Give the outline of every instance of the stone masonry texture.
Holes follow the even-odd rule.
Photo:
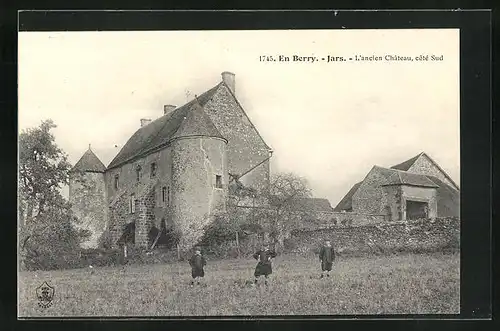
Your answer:
[[[228,167],[228,172],[234,174],[241,174],[255,166],[269,157],[269,150],[267,146],[235,100],[226,86],[222,84],[212,99],[205,106],[205,110],[219,131],[228,141],[227,147]],[[258,189],[269,184],[270,165],[269,159],[241,178],[242,183]]]
[[[381,185],[385,182],[386,179],[375,166],[366,177],[352,198],[352,206],[354,212],[362,214],[382,214],[385,212],[383,208],[386,199],[384,191]]]
[[[424,219],[412,221],[404,221],[356,226],[336,226],[328,228],[309,230],[296,231],[291,234],[296,243],[296,247],[292,251],[299,253],[310,253],[319,248],[323,240],[330,239],[338,253],[367,253],[371,254],[385,251],[389,252],[411,250],[436,250],[460,244],[460,221],[456,218],[437,218],[435,219]]]
[[[90,230],[91,234],[89,239],[82,243],[82,248],[93,248],[97,247],[99,238],[106,229],[107,225],[107,207],[105,183],[103,173],[93,172],[74,172],[70,174],[70,202],[72,205],[72,209],[79,220],[76,226]]]
[[[227,196],[228,184],[226,142],[220,139],[195,137],[176,140],[172,145],[172,194],[172,218],[174,226],[181,232],[182,236],[180,245],[184,249],[196,244],[203,234],[203,229],[215,211],[224,208],[225,197]],[[221,176],[222,188],[216,188],[216,175]]]
[[[418,158],[415,162],[408,170],[408,172],[434,176],[440,179],[447,184],[455,188],[455,185],[431,162],[428,157],[424,154]]]

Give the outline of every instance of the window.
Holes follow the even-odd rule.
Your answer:
[[[135,213],[135,205],[136,199],[135,201],[135,196],[133,193],[130,197],[129,208],[130,213]]]
[[[222,177],[223,176],[219,175],[214,176],[216,177],[216,181],[215,186],[217,188],[222,188]]]
[[[117,190],[119,185],[119,176],[118,174],[114,176],[114,189]]]
[[[163,188],[162,186],[162,199],[163,205],[164,205],[168,206],[170,202],[170,187],[168,187],[164,186]]]
[[[157,175],[156,174],[157,167],[156,163],[152,162],[154,163],[151,163],[151,168],[150,177],[153,178]]]
[[[136,169],[136,180],[139,182],[141,178],[141,166],[137,166]]]

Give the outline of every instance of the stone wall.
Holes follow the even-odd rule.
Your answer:
[[[172,144],[172,174],[172,218],[174,226],[182,233],[181,247],[186,248],[196,243],[203,233],[203,229],[209,220],[209,216],[213,214],[219,208],[223,208],[227,194],[228,184],[226,145],[225,140],[214,138],[194,137],[175,140]],[[222,188],[216,188],[216,175],[222,176]]]
[[[147,240],[147,234],[152,226],[156,224],[155,215],[155,205],[156,207],[155,190],[159,184],[159,179],[153,180],[151,179],[144,183],[132,183],[127,186],[122,188],[120,191],[109,204],[109,229],[114,246],[117,241],[122,235],[126,225],[135,221],[136,226],[135,239],[135,244],[145,248]],[[135,207],[133,213],[130,208],[132,194],[134,195]]]
[[[148,234],[152,227],[155,223],[155,217],[154,213],[155,201],[154,187],[150,187],[140,198],[137,202],[138,207],[136,210],[138,214],[135,229],[135,247],[145,248],[148,246],[149,242]]]
[[[433,220],[427,219],[412,221],[402,221],[369,225],[340,226],[313,230],[299,230],[292,232],[292,238],[295,246],[289,250],[298,253],[309,253],[316,252],[321,245],[323,240],[330,239],[339,254],[360,253],[376,253],[404,251],[430,251],[444,249],[448,247],[457,248],[460,238],[460,221],[456,218],[437,218]]]
[[[386,204],[386,197],[383,189],[380,185],[385,182],[386,178],[379,170],[376,166],[369,173],[352,197],[352,206],[353,212],[364,214],[383,214],[384,212],[383,208]]]
[[[437,168],[428,157],[424,154],[416,160],[416,161],[408,170],[408,172],[434,176],[438,178],[452,187],[458,189],[442,172],[442,171]]]
[[[171,215],[172,185],[172,158],[171,147],[168,146],[158,151],[106,172],[105,176],[108,198],[108,202],[117,206],[112,208],[108,207],[110,220],[110,229],[114,242],[119,239],[126,224],[139,220],[138,219],[139,202],[142,197],[141,193],[146,185],[150,185],[152,181],[156,181],[152,191],[147,191],[148,199],[154,199],[150,204],[154,207],[149,213],[153,214],[147,217],[155,227],[160,228],[161,219],[165,219],[167,224],[172,224]],[[130,194],[135,193],[137,201],[135,214],[129,213]],[[154,177],[151,177],[151,164],[156,162],[156,173]],[[141,173],[140,180],[137,181],[136,167],[141,166]],[[114,188],[114,181],[115,175],[119,176],[118,190]],[[162,198],[162,190],[165,186],[167,195],[165,203]],[[140,228],[136,227],[136,233]],[[144,228],[139,231],[145,231]],[[120,197],[117,195],[124,195]]]
[[[135,160],[116,168],[107,171],[105,176],[108,200],[111,202],[122,189],[137,184],[136,169],[139,165],[142,169],[139,184],[144,184],[151,180],[151,165],[154,161],[157,165],[155,178],[159,180],[159,187],[171,185],[172,171],[172,164],[171,147],[168,146],[156,152]],[[115,189],[114,184],[115,175],[119,175],[119,184],[118,189]],[[156,196],[159,197],[158,191]]]
[[[228,163],[228,171],[232,174],[241,174],[255,166],[269,157],[269,150],[265,143],[242,109],[234,99],[231,93],[225,85],[221,85],[211,100],[203,107],[219,131],[228,141],[227,147]],[[270,173],[269,159],[241,178],[242,183],[250,187],[259,188],[268,185]]]
[[[387,220],[384,215],[370,215],[362,214],[351,212],[314,212],[311,216],[315,219],[309,220],[305,219],[303,223],[306,228],[324,227],[346,225],[352,225],[377,224]]]
[[[387,215],[388,220],[394,221],[398,221],[403,220],[402,197],[402,193],[401,186],[393,185],[388,186],[382,186],[386,199],[387,204],[383,212]]]
[[[84,248],[93,248],[97,247],[99,238],[106,229],[107,225],[107,205],[104,173],[86,172],[72,172],[70,176],[70,181],[69,186],[70,190],[69,195],[69,200],[72,205],[72,210],[80,221],[75,225],[81,228],[86,229],[91,231],[91,237],[80,245]]]

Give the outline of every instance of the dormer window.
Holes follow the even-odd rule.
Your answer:
[[[150,177],[153,178],[156,176],[157,166],[157,165],[154,161],[152,164],[151,162]]]
[[[136,169],[136,181],[139,182],[141,178],[141,170],[142,170],[141,166],[137,166]]]

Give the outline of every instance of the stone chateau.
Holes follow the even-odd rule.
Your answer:
[[[128,241],[139,247],[146,248],[152,244],[151,229],[177,229],[181,234],[181,247],[186,249],[197,242],[209,217],[217,210],[224,209],[230,183],[236,180],[246,186],[258,189],[265,188],[269,183],[271,150],[248,117],[236,96],[235,74],[223,71],[222,79],[218,84],[181,107],[165,105],[161,116],[155,120],[141,119],[139,129],[134,133],[107,167],[99,159],[89,147],[70,172],[69,198],[75,212],[84,227],[92,231],[92,237],[85,243],[84,247],[96,247],[101,236],[108,229],[113,245]],[[126,232],[130,235],[123,239]]]

